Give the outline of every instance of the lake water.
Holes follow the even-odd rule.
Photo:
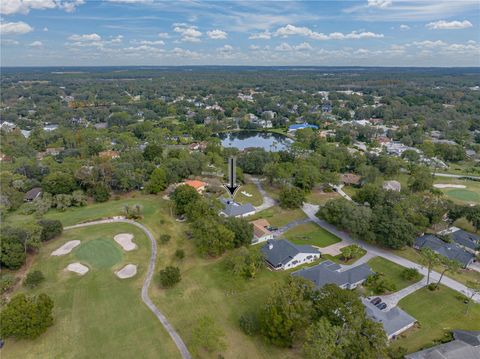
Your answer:
[[[219,135],[223,147],[234,147],[243,150],[247,148],[253,148],[253,147],[266,149],[266,151],[275,152],[287,150],[293,141],[287,137],[279,134],[267,132],[243,131],[237,132],[223,133]]]

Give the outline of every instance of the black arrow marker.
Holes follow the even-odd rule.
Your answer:
[[[232,199],[234,198],[236,191],[241,187],[238,185],[236,185],[236,161],[235,157],[230,157],[229,160],[229,182],[228,184],[224,184],[225,189],[226,188],[230,195]]]

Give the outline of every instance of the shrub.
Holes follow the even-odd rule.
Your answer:
[[[131,206],[130,205],[126,205],[124,208],[125,214],[128,219],[142,219],[143,209],[143,208],[141,205],[137,204]]]
[[[12,288],[15,283],[15,278],[11,275],[4,275],[0,277],[0,294],[3,294],[7,292]]]
[[[177,283],[180,282],[181,278],[180,269],[177,267],[167,266],[166,268],[160,271],[160,282],[161,286],[165,288],[169,288],[173,286]]]
[[[45,294],[41,294],[37,296],[28,297],[24,294],[20,294],[12,298],[2,311],[0,317],[0,336],[5,338],[10,337],[17,339],[34,339],[47,330],[47,328],[53,324],[52,312],[54,304],[51,298]]]
[[[259,321],[258,320],[258,316],[254,313],[245,313],[240,317],[239,322],[240,326],[244,333],[250,336],[252,336],[258,333],[260,329]]]
[[[183,249],[177,249],[175,253],[175,256],[179,259],[183,259],[185,257],[185,253]]]
[[[28,273],[24,282],[24,285],[29,288],[33,288],[39,285],[45,278],[42,272],[38,270],[31,272]]]
[[[287,208],[291,209],[301,207],[305,199],[305,192],[301,189],[297,187],[284,187],[280,193],[279,200],[281,208]]]
[[[439,289],[441,287],[437,286],[437,283],[430,283],[427,287],[430,291],[434,291]]]
[[[165,244],[169,242],[171,238],[171,236],[167,234],[162,234],[160,237],[160,242],[163,244]]]
[[[401,273],[401,277],[406,280],[415,281],[416,281],[420,280],[422,276],[418,271],[416,268],[405,268]]]
[[[110,197],[110,189],[104,184],[97,184],[94,188],[92,192],[92,195],[95,202],[107,202]]]
[[[37,222],[42,228],[41,235],[41,240],[43,241],[47,241],[52,239],[60,235],[63,231],[63,226],[61,222],[62,221],[56,220],[43,219]]]
[[[365,286],[370,289],[376,294],[383,294],[387,292],[392,292],[396,291],[396,284],[391,280],[387,278],[385,278],[383,274],[377,273],[370,276],[369,276],[365,282]]]

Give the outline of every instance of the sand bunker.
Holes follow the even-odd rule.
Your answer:
[[[134,243],[132,241],[134,237],[133,234],[127,233],[123,233],[115,236],[114,239],[125,251],[131,251],[137,248],[137,245]]]
[[[69,253],[76,247],[81,244],[80,240],[73,240],[66,243],[59,248],[53,252],[52,251],[51,255],[56,256],[60,256],[65,255]]]
[[[66,270],[77,273],[77,274],[82,275],[86,274],[89,270],[90,269],[86,266],[78,262],[74,262],[76,263],[72,263],[67,266]]]
[[[136,275],[137,271],[137,266],[133,264],[128,264],[120,270],[115,272],[116,275],[121,279],[131,278],[132,277]]]
[[[467,187],[465,185],[451,184],[434,184],[433,186],[436,188],[441,188],[439,189],[446,188],[459,188],[463,189]]]

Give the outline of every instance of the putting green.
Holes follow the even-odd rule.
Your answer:
[[[480,200],[480,196],[479,194],[469,190],[465,189],[453,189],[446,192],[448,196],[461,201],[470,202],[477,202]]]
[[[77,258],[82,262],[84,262],[96,268],[109,268],[122,260],[123,254],[113,241],[113,239],[99,238],[87,242],[79,247],[74,253]]]

